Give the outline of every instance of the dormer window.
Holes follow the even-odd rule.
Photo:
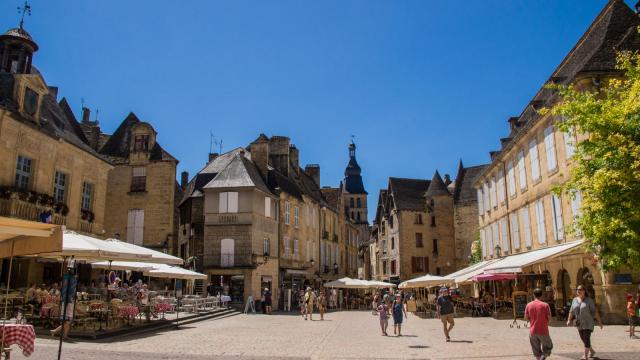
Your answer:
[[[134,151],[148,151],[149,149],[149,135],[135,135],[134,144]]]
[[[25,87],[24,102],[24,110],[28,115],[33,116],[36,114],[38,106],[38,95],[36,92],[31,89],[27,87],[26,89]]]

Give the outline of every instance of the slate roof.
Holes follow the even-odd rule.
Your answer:
[[[339,210],[339,203],[340,189],[338,188],[325,187],[325,188],[320,189],[322,194],[326,200],[327,204],[331,207],[337,211]]]
[[[65,99],[58,103],[53,92],[42,97],[40,112],[40,118],[38,121],[22,116],[18,110],[18,105],[12,98],[14,83],[14,74],[1,73],[0,76],[0,107],[1,107],[12,113],[13,117],[19,121],[47,135],[56,139],[61,139],[102,160],[107,161],[90,147],[74,116]],[[45,80],[35,67],[32,66],[32,75],[39,76],[42,81],[46,85]]]
[[[450,195],[448,190],[437,169],[431,181],[425,194],[424,195],[430,197],[444,195]]]
[[[454,202],[459,203],[471,201],[477,201],[477,195],[475,190],[473,184],[478,175],[486,168],[490,165],[487,164],[474,166],[465,168],[462,163],[462,161],[460,161],[458,172],[454,184],[455,184],[454,197]]]
[[[131,140],[131,130],[133,126],[141,122],[137,116],[131,111],[126,118],[122,122],[113,134],[109,138],[99,151],[102,154],[110,157],[123,158],[127,158],[129,155]],[[176,161],[178,160],[162,148],[156,138],[154,147],[150,151],[150,160],[155,161]]]
[[[253,187],[257,188],[267,193],[272,193],[267,187],[254,163],[253,163],[240,153],[237,153],[224,169],[220,172],[207,184],[202,188],[230,188]]]
[[[422,211],[425,209],[425,200],[424,195],[428,188],[430,183],[430,180],[401,178],[390,177],[389,180],[388,194],[391,198],[389,200],[394,202],[397,211],[405,210]]]
[[[552,83],[566,85],[571,84],[579,75],[584,74],[616,73],[616,52],[627,50],[640,50],[640,37],[637,32],[637,28],[640,24],[640,17],[621,0],[610,0],[604,7],[570,52],[564,58],[545,83]],[[538,110],[543,107],[550,107],[556,99],[554,91],[543,86],[518,116],[517,125],[510,135],[510,141],[502,141],[502,149],[504,150],[516,142],[519,134],[525,132],[530,124],[541,118]]]

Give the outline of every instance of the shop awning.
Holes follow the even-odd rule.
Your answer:
[[[479,282],[480,281],[497,281],[512,280],[516,279],[517,275],[512,273],[489,273],[487,274],[480,274],[473,277],[473,281]]]
[[[102,269],[120,270],[143,271],[148,270],[152,270],[157,267],[158,264],[141,262],[136,262],[114,261],[111,262],[107,261],[101,261],[99,262],[91,263],[93,268]]]
[[[442,276],[428,274],[422,276],[402,282],[398,287],[402,289],[409,288],[414,288],[431,287],[451,284],[453,281]]]
[[[498,263],[504,259],[495,259],[487,260],[477,264],[475,264],[465,269],[467,271],[459,271],[459,275],[455,276],[454,281],[457,285],[461,285],[473,283],[473,277],[480,274],[484,273],[487,267]],[[446,276],[451,278],[453,274]]]
[[[203,274],[179,267],[156,263],[135,262],[117,261],[107,262],[109,261],[103,261],[92,263],[92,267],[104,269],[121,270],[142,271],[145,276],[178,279],[187,279],[191,280],[198,279],[207,279],[207,275]]]
[[[62,248],[62,231],[61,226],[57,225],[24,220],[4,217],[0,217],[0,258],[6,258],[12,256],[16,256],[31,255],[43,252],[60,251]]]
[[[373,288],[393,288],[397,286],[397,285],[387,282],[372,280],[362,280],[369,284],[370,287]]]
[[[354,279],[346,277],[337,280],[325,283],[323,286],[329,288],[341,288],[360,289],[364,289],[372,287],[364,280]]]
[[[556,257],[577,249],[583,243],[582,240],[555,246],[548,247],[519,254],[507,256],[501,259],[497,262],[491,264],[483,270],[487,273],[519,273],[523,272],[523,267],[529,266],[551,258]]]

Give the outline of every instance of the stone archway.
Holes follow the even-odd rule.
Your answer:
[[[594,278],[588,267],[583,267],[578,270],[577,277],[577,282],[576,286],[581,285],[585,287],[588,293],[588,296],[595,300]]]

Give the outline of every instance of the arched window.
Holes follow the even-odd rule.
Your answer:
[[[220,266],[223,267],[234,267],[235,243],[234,239],[221,239],[221,250],[220,255],[221,253]]]

